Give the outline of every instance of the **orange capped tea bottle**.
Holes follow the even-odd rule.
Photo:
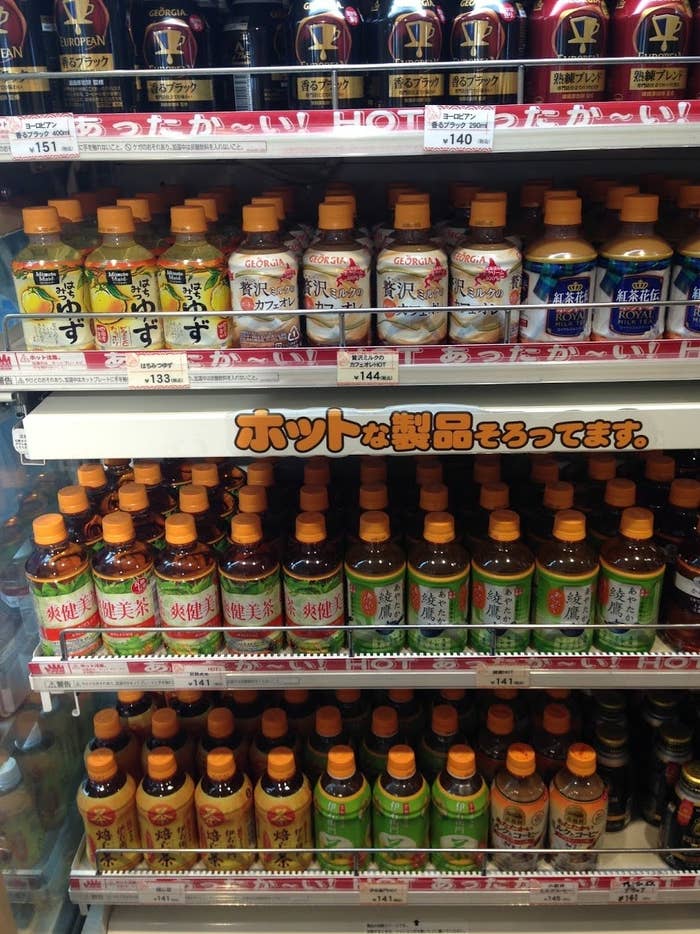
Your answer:
[[[166,748],[149,753],[147,761],[147,772],[137,790],[136,801],[141,838],[144,848],[155,852],[146,853],[144,857],[149,869],[161,872],[183,871],[192,868],[197,861],[198,853],[177,853],[170,851],[168,847],[197,850],[198,839],[194,803],[194,784],[190,775],[178,769],[174,753]]]
[[[77,470],[77,478],[79,485],[85,488],[89,501],[96,513],[103,516],[112,511],[119,509],[117,492],[109,487],[105,470],[102,464],[94,463],[85,463],[80,465]]]
[[[206,489],[209,500],[210,508],[218,519],[227,520],[235,511],[235,500],[232,494],[225,489],[221,483],[217,464],[211,461],[193,463],[191,469],[191,480],[193,485],[201,486]]]
[[[222,553],[228,546],[224,529],[226,523],[217,519],[210,507],[209,499],[205,486],[188,485],[180,487],[178,494],[179,508],[180,512],[192,515],[194,519],[198,540],[210,547],[215,552]]]
[[[598,551],[604,542],[618,535],[620,522],[624,509],[634,506],[637,494],[635,482],[626,478],[613,478],[606,483],[604,493],[603,502],[599,507],[591,512],[588,524],[591,543]]]
[[[275,871],[302,871],[308,868],[312,859],[312,852],[295,852],[295,847],[311,850],[313,846],[312,811],[312,793],[308,779],[298,770],[294,754],[289,747],[279,746],[270,751],[265,771],[256,786],[254,795],[257,844],[262,848],[276,849],[275,853],[259,854],[263,868]],[[285,834],[279,834],[280,826],[284,828]]]
[[[249,771],[254,781],[258,780],[265,771],[270,751],[279,746],[285,746],[296,751],[299,745],[297,736],[290,730],[286,713],[281,707],[269,707],[263,713],[260,728],[253,738],[249,750]]]
[[[86,852],[89,862],[101,870],[122,871],[135,868],[141,861],[142,855],[138,851],[133,854],[126,852],[101,854],[97,865],[96,850],[140,848],[141,842],[136,807],[136,786],[134,778],[120,770],[112,750],[105,748],[88,753],[86,760],[87,776],[78,789],[76,803],[84,825],[86,841]]]
[[[69,540],[81,545],[90,552],[97,552],[103,547],[102,536],[102,518],[94,509],[88,499],[86,490],[80,486],[67,486],[58,490],[57,497],[59,510],[63,517],[65,522]]]
[[[126,482],[121,485],[118,490],[119,509],[131,516],[138,540],[147,544],[158,551],[164,547],[164,530],[165,522],[162,516],[151,509],[145,485],[130,482]]]
[[[161,467],[157,461],[135,461],[133,468],[134,474],[133,478],[134,482],[145,486],[148,499],[151,510],[164,518],[176,510],[176,501],[164,485]]]
[[[224,748],[230,751],[235,758],[237,769],[244,773],[247,769],[247,760],[248,744],[246,738],[236,729],[235,716],[228,707],[215,707],[208,711],[206,719],[206,732],[200,736],[196,754],[196,763],[197,773],[201,776],[206,774],[207,756],[215,750]]]
[[[372,711],[371,726],[361,739],[359,750],[359,763],[361,771],[371,784],[385,770],[388,753],[391,748],[402,741],[399,729],[398,715],[395,709],[389,706],[378,706]]]
[[[150,734],[145,740],[142,750],[142,765],[145,772],[148,755],[155,750],[166,747],[174,752],[179,769],[190,774],[195,774],[195,746],[192,737],[183,729],[176,711],[170,707],[165,707],[155,711],[152,716]]]
[[[110,749],[114,754],[119,769],[124,773],[133,777],[135,781],[139,781],[141,776],[141,753],[138,741],[121,723],[117,710],[113,708],[104,708],[96,713],[93,718],[93,726],[94,736],[88,743],[85,750],[84,756],[86,763],[90,753],[103,748]]]
[[[203,861],[207,869],[215,871],[243,871],[249,869],[255,858],[256,837],[253,804],[253,787],[249,777],[239,768],[231,751],[225,748],[215,748],[206,756],[206,767],[195,791],[195,807],[201,848],[212,851],[204,854]],[[250,850],[245,853],[217,853],[217,849],[234,849],[238,848]]]

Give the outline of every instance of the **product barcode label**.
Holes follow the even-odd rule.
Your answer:
[[[424,117],[424,149],[428,151],[449,152],[488,152],[493,151],[495,115],[495,106],[456,106],[426,105]]]
[[[183,353],[128,353],[126,357],[128,388],[149,389],[182,389],[190,387],[187,355]]]
[[[339,350],[337,357],[337,385],[354,385],[395,384],[399,383],[399,356],[397,351],[371,350]]]
[[[403,880],[384,880],[380,881],[361,879],[359,883],[360,904],[403,904],[407,901],[408,883]]]
[[[610,902],[622,904],[633,903],[653,903],[657,901],[660,885],[657,879],[640,877],[628,879],[613,879],[610,888]]]
[[[496,688],[526,688],[530,686],[530,669],[520,666],[497,666],[481,663],[476,665],[476,685],[477,689]]]
[[[69,113],[11,117],[7,119],[7,125],[11,157],[16,160],[70,160],[80,158],[74,116]]]

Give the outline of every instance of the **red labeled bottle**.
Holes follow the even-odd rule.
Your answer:
[[[563,103],[602,100],[605,90],[605,68],[594,61],[586,65],[587,58],[593,60],[606,55],[609,19],[609,14],[604,0],[536,0],[529,17],[528,27],[529,35],[529,58],[558,58],[562,60],[561,65],[532,68],[527,70],[527,100],[533,102]]]

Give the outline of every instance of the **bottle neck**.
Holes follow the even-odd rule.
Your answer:
[[[479,243],[496,243],[503,242],[504,238],[504,227],[471,227],[472,241]]]
[[[206,231],[191,231],[189,232],[174,232],[174,240],[176,244],[192,244],[204,242],[206,237]]]
[[[320,240],[325,243],[346,242],[349,240],[353,239],[353,229],[350,228],[340,230],[336,229],[331,230],[325,229],[320,229]]]
[[[553,225],[544,224],[545,235],[551,238],[564,239],[576,238],[579,234],[579,225]]]
[[[277,231],[252,231],[246,233],[245,241],[245,245],[249,247],[259,247],[263,248],[276,247],[280,246],[279,236]]]
[[[59,243],[60,241],[60,233],[56,232],[51,233],[29,234],[28,239],[31,246],[42,246]]]
[[[125,232],[121,233],[101,233],[102,239],[102,246],[107,247],[112,247],[116,248],[129,246],[134,243],[133,232]]]
[[[655,226],[653,222],[636,222],[624,221],[620,223],[619,234],[621,236],[639,237],[642,236],[652,236],[655,232]]]
[[[397,228],[394,245],[403,245],[422,244],[429,240],[429,228],[413,229],[407,229]]]

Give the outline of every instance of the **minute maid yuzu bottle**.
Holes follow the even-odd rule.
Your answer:
[[[98,229],[103,241],[87,256],[85,265],[90,305],[92,312],[124,313],[124,317],[95,319],[95,337],[97,349],[105,350],[155,350],[163,348],[163,335],[159,316],[160,305],[156,276],[155,260],[152,253],[134,240],[135,223],[130,207],[98,207]]]
[[[406,345],[441,344],[447,335],[448,312],[431,310],[448,306],[448,260],[443,250],[430,241],[430,205],[421,201],[398,201],[395,207],[395,238],[378,256],[376,268],[376,286],[377,304],[382,310],[377,315],[377,329],[380,343]]]
[[[226,261],[222,252],[206,240],[207,224],[204,209],[200,206],[181,205],[171,208],[171,229],[176,241],[158,258],[158,280],[162,310],[168,312],[187,312],[190,316],[164,319],[165,347],[176,350],[225,348],[237,344],[238,337],[235,322],[216,313],[231,310],[231,294],[226,274]]]
[[[31,351],[80,351],[94,348],[95,344],[90,322],[83,317],[74,317],[89,308],[81,252],[60,239],[61,225],[57,211],[51,207],[32,207],[23,209],[23,226],[29,242],[12,261],[12,269],[19,311],[27,319],[22,322],[25,347]]]

